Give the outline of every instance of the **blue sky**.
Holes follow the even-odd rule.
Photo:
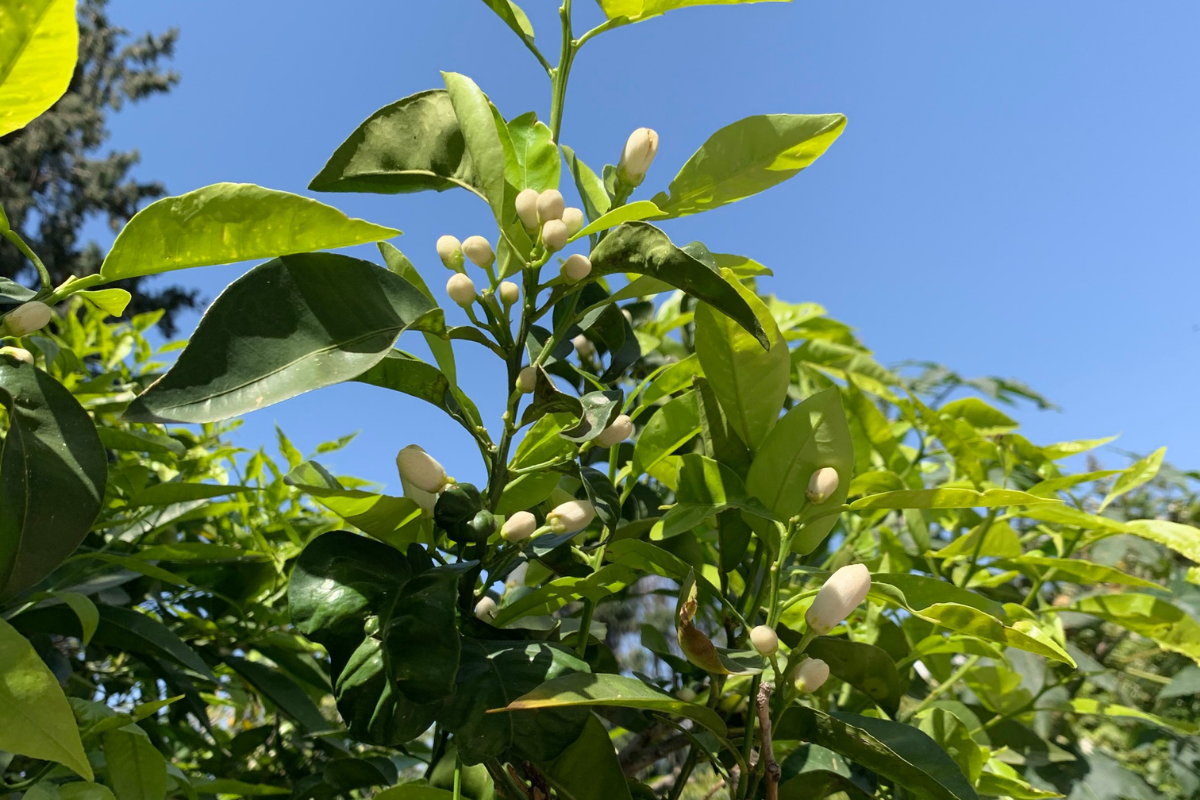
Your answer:
[[[664,225],[677,243],[701,239],[714,251],[748,254],[775,270],[763,287],[791,301],[816,301],[857,330],[885,365],[909,359],[938,360],[967,375],[992,374],[1024,380],[1062,407],[1061,413],[1022,408],[1015,413],[1035,442],[1120,434],[1122,448],[1144,452],[1169,444],[1168,459],[1182,467],[1200,466],[1200,434],[1194,421],[1200,380],[1200,288],[1198,220],[1200,209],[1200,4],[1164,0],[1153,4],[1018,1],[1003,3],[797,3],[687,9],[606,34],[589,43],[575,63],[562,139],[594,167],[616,160],[627,133],[642,125],[658,130],[661,150],[643,190],[650,198],[713,130],[750,114],[842,112],[850,119],[845,133],[816,165],[778,188],[729,207]],[[182,35],[174,66],[184,77],[177,90],[114,116],[112,146],[141,149],[140,176],[163,180],[172,194],[220,181],[251,182],[300,194],[338,144],[373,110],[411,93],[441,85],[439,70],[470,74],[509,118],[531,109],[548,118],[549,82],[520,42],[477,0],[361,0],[336,6],[301,0],[111,1],[111,19],[136,33],[179,25]],[[398,448],[413,441],[436,453],[458,479],[483,482],[482,467],[467,435],[420,402],[364,386],[341,386],[313,393],[249,415],[238,440],[248,445],[271,440],[276,422],[307,452],[322,440],[361,430],[351,447],[325,459],[332,467],[399,488],[392,461]],[[406,231],[396,241],[437,288],[445,281],[433,244],[442,233],[493,235],[486,206],[465,191],[401,196],[316,195],[350,214]],[[458,350],[464,385],[494,422],[504,377],[495,358],[468,343]],[[524,0],[544,53],[557,60],[557,0]],[[251,264],[178,272],[168,279],[199,287],[209,300]],[[602,19],[593,2],[576,0],[579,32]]]

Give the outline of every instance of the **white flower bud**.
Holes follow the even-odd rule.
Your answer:
[[[569,235],[573,237],[584,227],[584,215],[581,209],[573,207],[568,207],[564,209],[561,219],[567,226]]]
[[[509,573],[505,580],[505,586],[506,590],[511,590],[523,585],[528,572],[529,562],[527,561],[521,563]]]
[[[475,286],[470,278],[460,272],[450,276],[446,286],[446,291],[449,297],[457,304],[465,308],[473,304],[476,298]]]
[[[463,265],[463,254],[461,244],[456,237],[449,235],[443,235],[437,240],[436,247],[439,258],[446,268],[456,271],[461,270]]]
[[[495,254],[489,242],[482,236],[474,235],[466,239],[462,244],[462,252],[477,266],[485,269],[493,264],[495,260]]]
[[[658,133],[648,128],[639,128],[632,133],[627,141],[621,155],[618,166],[618,175],[623,182],[632,186],[637,186],[641,184],[657,153],[659,142]]]
[[[778,651],[779,645],[779,640],[777,634],[770,626],[764,625],[758,625],[750,631],[750,638],[752,645],[757,652],[765,656],[769,656],[773,655]]]
[[[536,519],[533,514],[527,511],[518,511],[507,518],[501,529],[501,537],[506,541],[513,543],[519,542],[529,537],[537,527]]]
[[[548,251],[555,252],[562,250],[566,245],[569,238],[569,233],[566,224],[559,220],[550,220],[543,225],[542,232],[542,241]]]
[[[510,307],[519,301],[519,287],[514,283],[510,281],[501,281],[498,293],[501,301],[505,307]]]
[[[497,610],[497,604],[491,597],[485,596],[475,605],[474,613],[477,618],[486,621],[490,621],[495,618]]]
[[[406,481],[413,486],[426,492],[437,493],[441,491],[448,481],[443,466],[429,455],[419,446],[414,444],[404,447],[396,456],[396,465],[402,481]]]
[[[576,253],[567,258],[560,269],[560,273],[563,279],[569,283],[575,283],[585,278],[590,274],[592,267],[590,260],[587,256]]]
[[[0,356],[6,356],[19,362],[31,365],[35,364],[34,356],[29,351],[19,347],[6,346],[0,348]]]
[[[21,305],[4,317],[3,323],[3,333],[10,336],[19,337],[36,331],[44,327],[52,317],[52,309],[47,305],[39,301],[30,301]]]
[[[550,189],[543,192],[538,196],[536,206],[538,220],[542,223],[552,220],[561,220],[565,209],[565,202],[560,192],[554,189]]]
[[[596,437],[595,442],[602,447],[611,447],[622,442],[633,433],[633,424],[629,415],[621,414],[606,428]]]
[[[403,489],[403,496],[415,502],[421,509],[423,517],[432,519],[438,496],[437,493],[426,491],[406,480],[402,476],[401,481]]]
[[[871,585],[871,576],[866,566],[862,564],[856,564],[841,567],[823,585],[806,613],[805,618],[810,628],[818,634],[823,635],[827,633],[839,624],[866,598]]]
[[[697,696],[695,691],[688,687],[683,687],[676,692],[676,697],[685,702],[693,702]]]
[[[588,526],[595,517],[595,510],[591,503],[585,500],[572,500],[556,506],[546,517],[546,523],[556,533],[576,532]]]
[[[573,338],[573,343],[577,352],[581,358],[591,358],[596,354],[595,346],[583,333]]]
[[[833,467],[823,467],[812,474],[808,484],[806,495],[809,501],[815,504],[822,504],[834,494],[839,484],[839,475]]]
[[[531,365],[524,368],[519,372],[516,387],[524,394],[528,394],[535,391],[537,380],[537,369]]]
[[[821,659],[813,658],[808,658],[800,664],[797,670],[794,685],[799,692],[815,692],[825,683],[829,676],[830,672],[828,664]]]
[[[537,208],[539,193],[533,189],[527,188],[520,191],[515,200],[516,211],[526,231],[531,233],[537,230],[539,224]]]

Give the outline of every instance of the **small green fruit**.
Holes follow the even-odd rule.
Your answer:
[[[434,520],[436,525],[443,530],[453,542],[472,542],[485,541],[491,530],[481,536],[473,525],[476,518],[483,510],[483,501],[479,491],[473,484],[461,483],[448,489],[440,494],[434,509]],[[490,525],[494,529],[494,518]]]

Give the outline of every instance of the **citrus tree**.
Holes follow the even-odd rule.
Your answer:
[[[389,788],[380,797],[626,798],[724,792],[727,797],[1049,798],[1061,794],[1147,793],[1112,734],[1156,730],[1185,742],[1196,724],[1180,707],[1155,707],[1153,691],[1200,655],[1195,586],[1200,531],[1183,521],[1116,516],[1112,511],[1159,473],[1162,450],[1121,469],[1068,473],[1062,462],[1105,441],[1033,444],[999,406],[1032,393],[1007,381],[962,382],[942,370],[911,377],[883,368],[850,329],[812,303],[790,303],[764,291],[771,271],[751,258],[670,240],[670,221],[742,200],[799,174],[836,141],[846,122],[840,115],[755,115],[715,132],[660,192],[639,194],[657,151],[658,133],[635,130],[614,164],[596,171],[559,138],[574,55],[592,38],[698,1],[600,0],[607,22],[576,36],[569,0],[562,3],[561,57],[552,67],[521,8],[507,0],[484,1],[541,62],[551,82],[551,116],[502,114],[470,77],[445,72],[443,85],[379,108],[340,145],[309,185],[313,191],[396,193],[466,189],[491,207],[496,228],[464,239],[441,236],[436,255],[449,272],[443,309],[424,272],[386,240],[399,233],[307,198],[244,184],[219,184],[148,205],[121,232],[98,273],[58,287],[7,288],[6,333],[26,337],[50,319],[50,307],[76,292],[103,304],[106,282],[184,268],[265,258],[217,297],[174,364],[123,409],[129,424],[217,423],[332,384],[353,381],[437,406],[470,434],[481,456],[477,473],[450,478],[414,431],[396,442],[403,497],[345,484],[314,460],[294,463],[287,482],[346,523],[344,530],[309,529],[287,580],[290,621],[326,661],[344,737],[395,753],[424,752],[424,777]],[[458,359],[466,347],[505,364],[503,418],[486,421],[457,382]],[[0,388],[50,385],[26,350],[12,350],[0,367]],[[12,400],[3,474],[6,492],[32,484],[6,461],[27,404]],[[326,251],[377,241],[381,264]],[[403,334],[424,338],[432,364],[396,347]],[[1113,545],[1133,539],[1158,555],[1144,564]],[[645,614],[633,659],[628,635],[609,635]],[[57,514],[65,489],[23,507]],[[57,440],[74,446],[96,433],[83,423]],[[669,594],[667,625],[652,615]]]

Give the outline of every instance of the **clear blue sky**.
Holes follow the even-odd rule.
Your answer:
[[[736,205],[664,226],[677,243],[701,238],[712,250],[750,255],[776,271],[765,287],[787,299],[817,301],[858,330],[885,365],[908,359],[938,360],[965,374],[1015,376],[1061,405],[1062,413],[1021,409],[1018,416],[1035,442],[1122,434],[1119,445],[1144,452],[1167,443],[1168,458],[1183,468],[1200,466],[1196,410],[1200,386],[1200,258],[1200,5],[1185,0],[1138,4],[1065,0],[1053,3],[797,3],[687,9],[603,35],[584,48],[573,73],[563,139],[594,167],[615,159],[629,130],[646,125],[661,133],[661,151],[644,187],[649,198],[712,131],[747,114],[845,112],[847,131],[815,166],[774,190]],[[136,33],[178,25],[183,33],[174,66],[184,77],[176,91],[124,111],[113,119],[113,146],[141,149],[140,176],[162,179],[173,194],[225,180],[301,192],[339,143],[374,110],[410,93],[441,85],[439,69],[470,74],[509,118],[532,108],[546,119],[550,96],[544,74],[515,37],[477,0],[319,2],[271,0],[179,2],[112,0],[111,18]],[[399,447],[416,441],[437,454],[456,478],[483,482],[482,468],[467,436],[420,402],[364,386],[345,386],[313,393],[248,416],[240,442],[270,441],[276,421],[307,451],[323,439],[360,429],[360,439],[328,464],[399,489],[392,460]],[[352,214],[406,231],[396,242],[438,288],[446,276],[433,251],[440,233],[492,235],[487,207],[465,192],[400,196],[316,195]],[[468,343],[458,349],[465,389],[494,399],[504,379],[493,358]],[[523,0],[547,57],[557,60],[557,0]],[[211,298],[250,264],[173,273]],[[593,2],[576,0],[580,31],[601,19]],[[495,421],[496,402],[480,403]]]

